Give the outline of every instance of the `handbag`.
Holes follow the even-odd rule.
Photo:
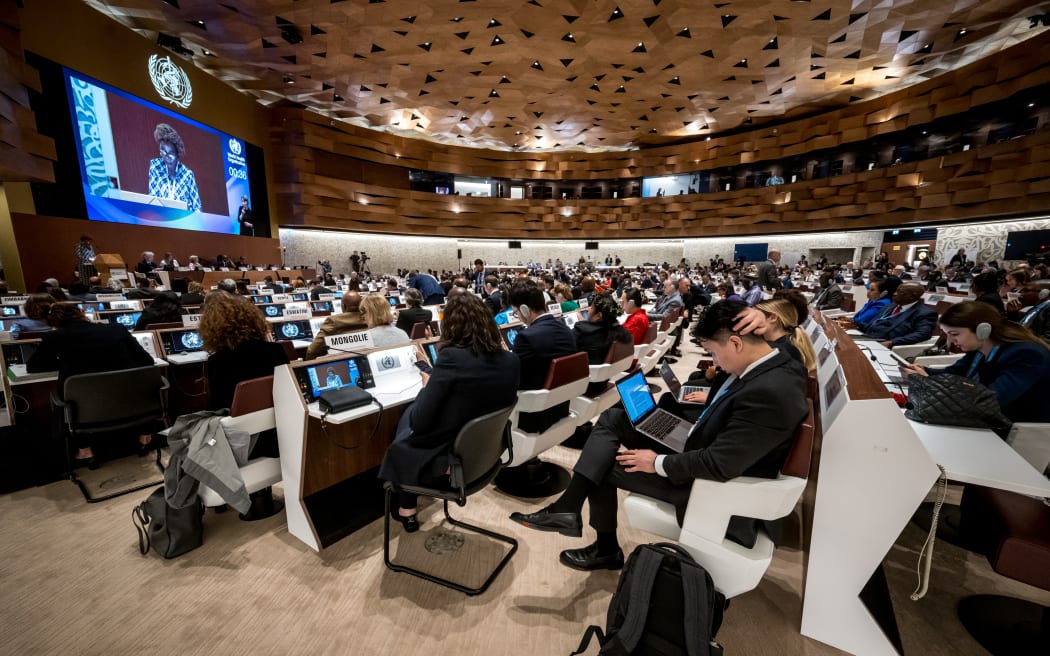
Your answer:
[[[151,493],[147,499],[132,510],[133,522],[138,534],[140,554],[145,555],[151,548],[166,559],[175,558],[200,546],[203,542],[203,523],[204,507],[199,497],[194,497],[194,502],[183,508],[174,508],[166,502],[164,487],[159,487]]]
[[[1012,422],[1003,414],[996,394],[980,383],[955,374],[943,374],[932,376],[922,376],[914,374],[908,376],[909,393],[905,416],[910,419],[930,424],[990,429],[1002,435],[1009,431]]]
[[[347,386],[323,392],[318,399],[318,406],[325,414],[342,412],[369,404],[373,401],[373,395],[355,386]]]

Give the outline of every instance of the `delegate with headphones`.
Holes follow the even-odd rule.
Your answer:
[[[965,353],[964,357],[946,368],[926,368],[911,364],[901,367],[903,375],[926,375],[956,374],[980,383],[996,393],[1004,415],[1014,422],[1050,422],[1050,404],[1045,403],[1050,387],[1050,343],[1034,334],[1030,330],[1003,318],[995,308],[985,303],[968,301],[956,304],[946,310],[940,319],[940,327],[946,333],[949,345],[958,347]]]

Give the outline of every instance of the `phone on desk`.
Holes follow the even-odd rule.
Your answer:
[[[433,370],[430,364],[423,360],[417,360],[413,363],[420,371],[427,374],[431,374]]]

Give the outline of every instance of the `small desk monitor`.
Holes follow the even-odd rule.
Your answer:
[[[333,308],[331,301],[314,301],[311,303],[312,311],[317,312],[332,312]]]
[[[122,326],[130,330],[134,329],[138,321],[141,316],[142,312],[121,312],[123,313],[109,314],[107,319],[110,323],[114,323]]]
[[[508,347],[508,348],[513,349],[514,343],[521,328],[520,326],[505,326],[500,329],[501,335]]]
[[[202,351],[204,347],[203,340],[200,334],[197,330],[187,329],[160,333],[165,354],[169,355]]]
[[[293,321],[288,321],[276,322],[272,324],[272,331],[275,340],[305,340],[313,338],[313,332],[309,320],[297,320]]]
[[[374,379],[367,356],[363,355],[323,362],[312,366],[299,367],[295,371],[301,392],[308,403],[315,401],[326,390],[352,386],[368,389],[375,387]]]

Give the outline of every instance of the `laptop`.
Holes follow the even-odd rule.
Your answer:
[[[675,400],[680,403],[686,403],[699,404],[699,402],[685,400],[684,396],[697,392],[709,392],[711,388],[706,386],[683,385],[679,380],[668,364],[664,363],[661,367],[660,371],[660,375],[669,389],[675,396]]]
[[[664,445],[677,453],[683,452],[692,426],[691,423],[657,407],[656,402],[641,371],[638,371],[616,383],[616,387],[632,425],[641,433]]]

